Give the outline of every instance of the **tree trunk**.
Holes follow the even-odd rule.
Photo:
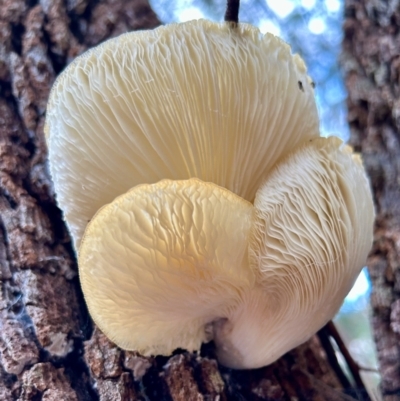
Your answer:
[[[94,326],[87,312],[80,288],[75,258],[60,212],[55,204],[53,191],[46,166],[46,149],[43,133],[44,114],[50,88],[57,74],[77,55],[88,48],[110,37],[129,30],[155,27],[160,23],[145,0],[58,0],[48,1],[0,0],[0,273],[1,281],[0,304],[0,399],[28,401],[139,400],[169,401],[214,400],[352,400],[352,396],[364,396],[353,389],[339,367],[325,329],[307,343],[290,352],[271,366],[253,371],[234,371],[218,366],[213,356],[213,344],[204,346],[200,355],[195,355],[182,351],[169,358],[145,358],[133,352],[124,352],[108,341]],[[396,191],[392,186],[387,199],[385,183],[375,187],[381,212],[382,253],[376,252],[376,276],[386,268],[386,280],[393,284],[395,275],[394,263],[389,275],[389,262],[383,257],[399,246],[394,224],[389,230],[388,211],[392,214],[396,203],[389,201]],[[379,146],[394,159],[398,148],[388,150],[382,141],[367,153],[369,165],[384,153],[375,154]],[[392,124],[378,133],[394,144],[398,140],[395,117]],[[359,143],[354,140],[360,150],[364,137],[359,135]],[[369,167],[373,174],[384,174],[378,169]],[[394,171],[386,161],[388,172]],[[390,314],[390,304],[384,311]],[[368,107],[365,100],[361,109]]]
[[[400,9],[398,1],[368,0],[346,0],[345,11],[343,55],[342,65],[345,71],[348,93],[349,120],[351,131],[351,144],[362,154],[373,188],[376,212],[375,237],[374,246],[368,262],[370,275],[373,283],[372,303],[373,313],[373,327],[382,378],[381,388],[385,401],[400,401],[400,38],[399,34],[400,22]]]

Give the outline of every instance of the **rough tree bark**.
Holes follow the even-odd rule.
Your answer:
[[[376,221],[374,246],[369,259],[368,265],[373,284],[372,302],[373,314],[373,327],[382,378],[381,388],[385,401],[400,401],[400,29],[400,9],[398,0],[346,0],[345,13],[343,55],[342,63],[346,77],[346,83],[349,94],[348,102],[351,133],[351,143],[357,151],[362,152],[365,165],[371,180],[377,216]]]
[[[156,27],[159,23],[146,0],[0,0],[0,331],[0,399],[5,401],[18,400],[22,401],[167,400],[256,400],[353,400],[352,396],[363,396],[351,389],[337,365],[325,331],[270,366],[252,371],[233,371],[219,367],[214,358],[212,344],[204,347],[200,355],[178,352],[170,358],[144,358],[133,352],[124,352],[112,344],[93,326],[84,304],[77,276],[77,269],[69,238],[56,205],[46,166],[46,149],[43,134],[43,123],[48,93],[56,75],[77,55],[89,47],[127,30]],[[386,249],[391,250],[395,237],[381,239],[387,242]],[[396,135],[389,126],[387,135],[395,141]],[[380,267],[387,260],[378,255]]]

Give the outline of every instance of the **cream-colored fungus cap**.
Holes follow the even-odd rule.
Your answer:
[[[109,338],[124,349],[136,350],[145,355],[170,354],[176,347],[197,351],[202,343],[214,339],[220,363],[233,368],[257,368],[273,362],[290,349],[305,341],[335,315],[365,262],[371,245],[374,213],[371,193],[360,158],[336,138],[319,138],[318,121],[312,86],[303,63],[282,40],[248,25],[216,24],[204,20],[161,27],[152,31],[130,33],[109,41],[78,57],[57,80],[51,92],[45,128],[49,150],[50,167],[58,202],[63,211],[77,250],[80,277],[85,298],[94,321]]]
[[[47,113],[45,130],[48,142],[50,167],[58,202],[63,212],[77,250],[86,225],[99,208],[136,185],[143,183],[154,183],[165,178],[179,180],[195,177],[215,183],[232,191],[247,200],[253,201],[256,192],[275,163],[305,141],[319,135],[319,124],[312,86],[304,63],[298,55],[292,55],[289,46],[280,39],[270,34],[262,35],[257,28],[241,23],[234,30],[229,23],[219,24],[201,20],[180,24],[172,24],[148,31],[129,33],[108,41],[78,57],[58,78],[51,92]]]
[[[79,252],[79,271],[82,288],[92,318],[99,327],[111,340],[124,349],[139,351],[143,355],[169,355],[178,347],[193,351],[199,349],[202,343],[212,339],[212,322],[225,317],[242,301],[242,297],[254,286],[255,275],[248,268],[247,246],[253,207],[250,203],[229,191],[214,184],[192,179],[183,181],[164,180],[156,184],[137,186],[101,209],[86,229]]]
[[[257,193],[254,205],[224,188],[195,179],[180,181],[165,180],[155,184],[137,186],[100,210],[88,225],[79,252],[79,268],[82,287],[91,316],[105,334],[123,349],[136,350],[145,355],[170,355],[176,347],[197,351],[203,341],[215,340],[219,362],[231,368],[256,368],[272,363],[286,352],[307,340],[335,315],[364,264],[371,245],[374,213],[369,186],[359,159],[337,137],[315,139],[303,145],[275,167]]]
[[[286,352],[309,339],[313,334],[334,317],[365,263],[373,238],[374,209],[369,184],[359,157],[353,155],[350,147],[344,146],[337,137],[315,139],[304,145],[275,167],[257,193],[254,205],[254,216],[249,241],[249,265],[257,278],[255,287],[228,319],[226,325],[219,324],[215,335],[219,360],[222,364],[237,368],[252,368],[264,366],[273,362]]]

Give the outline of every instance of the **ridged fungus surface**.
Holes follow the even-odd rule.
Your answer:
[[[91,316],[108,337],[124,349],[136,350],[145,355],[170,355],[176,347],[197,351],[203,342],[214,340],[220,362],[232,368],[256,368],[272,363],[287,351],[307,340],[334,316],[363,266],[371,246],[374,214],[371,192],[360,158],[336,137],[321,138],[312,84],[303,61],[280,39],[248,25],[217,24],[206,21],[192,21],[124,35],[108,41],[78,57],[57,79],[50,96],[45,129],[49,152],[50,168],[58,199],[77,251],[80,279]]]

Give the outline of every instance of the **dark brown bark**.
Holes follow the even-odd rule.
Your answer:
[[[87,312],[80,289],[76,265],[69,238],[56,205],[46,166],[46,150],[43,133],[43,121],[48,94],[56,75],[77,55],[89,47],[127,30],[156,27],[159,23],[145,0],[59,0],[47,1],[0,0],[0,273],[1,281],[0,304],[0,400],[38,401],[131,400],[283,400],[296,399],[319,400],[351,400],[333,367],[332,357],[328,359],[317,337],[285,356],[269,367],[252,371],[233,371],[219,367],[213,356],[212,344],[205,346],[200,356],[181,352],[169,358],[144,358],[132,352],[124,352],[109,342],[93,325]]]
[[[349,92],[348,102],[352,144],[356,150],[362,152],[365,165],[371,180],[377,216],[376,220],[374,246],[369,259],[368,265],[373,284],[373,291],[371,300],[373,311],[373,327],[382,378],[381,388],[386,401],[400,400],[400,80],[400,9],[397,1],[354,0],[346,0],[345,11],[343,57],[342,64],[345,71],[347,88]]]

